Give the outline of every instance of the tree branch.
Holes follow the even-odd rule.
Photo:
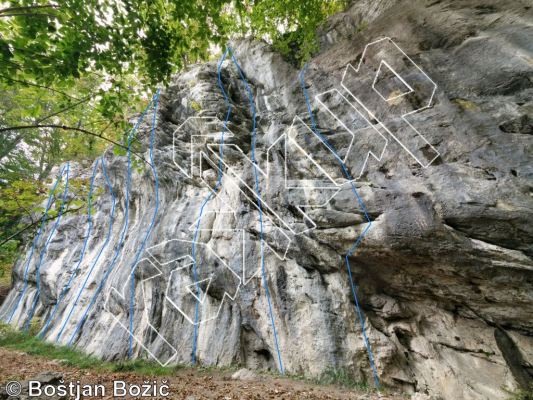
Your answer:
[[[19,16],[46,16],[52,18],[57,18],[57,16],[52,14],[42,13],[12,13],[10,14],[0,14],[0,18],[10,17]]]
[[[102,134],[112,125],[113,121],[110,121],[102,130],[100,133],[100,135],[104,135]]]
[[[36,120],[35,123],[38,124],[48,119],[58,115],[83,103],[91,99],[92,96],[87,96],[87,97],[73,104],[46,116]],[[5,157],[21,142],[25,135],[21,133],[17,135],[11,141],[11,143],[7,144],[4,150],[0,154],[0,161]]]
[[[47,218],[45,219],[41,218],[34,222],[25,226],[25,227],[16,232],[0,242],[0,247],[7,243],[8,242],[41,222],[41,221],[46,222],[50,220],[53,220],[65,214],[72,212],[78,211],[84,207],[80,207],[78,208],[72,209],[68,209],[54,217]]]
[[[86,102],[92,98],[92,96],[88,96],[79,101],[58,111],[41,118],[36,120],[36,124],[39,124],[44,121],[48,119],[58,115],[75,107],[85,102]]]
[[[10,154],[12,150],[14,150],[17,146],[23,139],[25,135],[21,133],[17,135],[8,143],[7,144],[6,143],[4,148],[0,154],[0,161],[4,159],[4,157],[5,157]],[[2,139],[7,141],[9,141],[7,139],[3,138]]]
[[[45,124],[43,125],[37,124],[33,125],[15,126],[14,127],[0,128],[0,133],[10,131],[30,129],[48,128],[55,129],[60,129],[74,131],[99,138],[123,149],[128,151],[128,147],[121,144],[111,139],[105,137],[101,134],[98,134],[81,128],[65,126],[66,125]],[[131,153],[139,158],[146,163],[150,165],[148,161],[147,162],[143,156],[135,152],[131,151]]]
[[[52,4],[49,4],[45,5],[35,5],[29,6],[11,7],[5,8],[0,10],[0,14],[6,13],[7,12],[20,11],[37,9],[50,8],[58,9],[60,7],[59,6]]]
[[[0,77],[7,80],[12,82],[24,84],[26,85],[48,90],[72,99],[79,101],[80,99],[70,95],[66,93],[52,88],[47,86],[37,84],[32,82],[21,80],[14,79],[6,76],[4,75],[0,75]]]
[[[21,204],[16,196],[8,196],[15,201],[20,209],[24,210],[32,223],[34,223],[34,220],[30,210],[29,210]]]

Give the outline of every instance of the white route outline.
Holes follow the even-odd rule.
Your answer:
[[[379,123],[404,149],[412,157],[424,168],[426,168],[434,162],[440,155],[437,149],[408,121],[406,117],[413,114],[421,111],[430,107],[437,89],[437,85],[402,49],[389,37],[384,37],[366,45],[364,49],[357,68],[355,68],[349,63],[346,67],[341,80],[341,85],[365,110],[370,115],[379,122]],[[430,82],[433,87],[430,97],[426,105],[424,106],[401,115],[401,117],[437,155],[426,164],[425,164],[416,157],[397,137],[383,122],[378,120],[372,111],[368,109],[362,101],[354,94],[350,90],[344,83],[347,72],[351,69],[356,73],[358,73],[362,65],[369,47],[384,41],[388,41],[398,49],[409,62]],[[398,76],[399,76],[394,70],[392,71]]]

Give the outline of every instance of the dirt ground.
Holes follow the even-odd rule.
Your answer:
[[[170,396],[165,398],[185,400],[202,400],[206,399],[221,400],[235,400],[278,399],[287,400],[314,399],[327,400],[348,399],[352,400],[373,399],[398,400],[404,397],[385,395],[374,393],[366,393],[330,386],[319,386],[304,382],[287,379],[283,379],[266,376],[260,376],[252,380],[235,380],[231,378],[232,372],[215,371],[203,372],[193,369],[178,370],[173,376],[161,377],[142,376],[132,373],[119,373],[101,372],[90,370],[81,370],[74,367],[66,366],[55,360],[49,360],[41,357],[31,356],[21,352],[0,348],[0,382],[2,389],[8,381],[30,379],[43,372],[52,372],[61,373],[65,383],[78,381],[82,384],[103,384],[106,388],[106,399],[113,398],[112,393],[113,381],[120,380],[132,384],[142,385],[144,381],[168,381]]]

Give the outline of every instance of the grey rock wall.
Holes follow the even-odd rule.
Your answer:
[[[431,106],[408,119],[441,155],[425,169],[373,120],[372,116],[398,127],[402,118],[365,114],[369,121],[389,141],[380,161],[371,157],[356,185],[372,222],[361,244],[348,259],[380,381],[408,392],[419,392],[446,399],[497,399],[505,397],[505,390],[529,385],[533,372],[533,195],[532,140],[533,16],[528,2],[360,2],[329,20],[320,33],[321,51],[309,64],[305,80],[318,126],[344,158],[349,144],[345,130],[314,101],[314,96],[334,88],[339,90],[346,64],[357,65],[366,44],[388,35],[438,85]],[[112,188],[107,187],[101,166],[95,181],[101,192],[94,201],[93,227],[84,257],[76,271],[87,229],[86,215],[65,214],[40,264],[40,290],[34,318],[49,325],[41,332],[47,340],[68,344],[106,359],[120,359],[128,356],[132,270],[135,279],[132,356],[154,358],[163,363],[189,363],[195,346],[197,361],[209,365],[241,364],[251,368],[280,368],[261,267],[260,214],[252,193],[255,185],[252,151],[253,115],[246,88],[234,64],[228,59],[221,66],[221,80],[233,106],[223,151],[224,175],[217,185],[221,133],[228,108],[217,81],[217,63],[196,64],[177,76],[161,96],[154,148],[154,165],[158,178],[158,202],[152,167],[141,161],[132,169],[127,218],[126,207],[127,159],[107,152],[103,157]],[[372,381],[372,372],[352,293],[344,256],[369,224],[349,185],[344,183],[332,200],[327,190],[287,191],[284,170],[288,164],[294,181],[317,177],[317,166],[343,180],[333,156],[305,126],[302,146],[309,146],[313,160],[273,147],[298,116],[311,125],[296,68],[262,42],[239,41],[232,47],[252,91],[255,106],[257,166],[270,173],[258,176],[262,194],[265,272],[284,371],[317,376],[329,369],[346,369],[358,380]],[[26,255],[14,268],[14,286],[0,310],[1,318],[21,327],[26,323],[37,292],[38,257],[31,258],[25,280]],[[368,149],[378,149],[381,136],[364,132],[356,138],[355,157],[346,157],[349,170],[357,172]],[[331,108],[338,116],[357,119],[349,105],[329,99]],[[151,118],[149,113],[139,132],[147,161]],[[194,239],[198,217],[212,187],[217,191],[206,204]],[[73,168],[73,176],[90,177],[91,169]],[[412,108],[423,101],[413,96],[405,97]],[[307,217],[301,216],[297,204],[322,205],[304,208]],[[430,147],[418,147],[413,150],[424,157]],[[358,91],[361,96],[372,94],[369,86]],[[193,246],[196,253],[196,278],[192,258]],[[153,229],[144,241],[155,213]],[[199,326],[195,327],[197,303]]]

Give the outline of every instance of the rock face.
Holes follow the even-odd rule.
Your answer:
[[[346,369],[357,380],[372,381],[372,371],[361,327],[362,321],[381,383],[407,391],[444,399],[504,399],[505,390],[528,386],[533,377],[533,155],[532,146],[533,76],[532,11],[526,2],[391,1],[357,2],[345,13],[334,16],[320,31],[321,52],[311,61],[303,77],[317,129],[309,116],[298,70],[263,43],[245,41],[234,43],[233,52],[242,70],[227,56],[218,69],[217,63],[196,64],[178,76],[161,95],[153,146],[153,164],[149,164],[150,112],[140,127],[146,162],[136,161],[128,179],[128,158],[107,152],[102,158],[109,182],[99,164],[95,180],[99,195],[95,196],[89,237],[87,215],[65,214],[43,252],[52,224],[46,228],[31,257],[29,251],[14,268],[14,286],[0,310],[1,318],[22,327],[32,317],[41,322],[43,337],[111,360],[126,357],[131,347],[133,357],[152,357],[164,364],[198,362],[211,365],[239,364],[252,369],[278,369],[281,361],[286,372],[318,375],[330,369]],[[359,203],[338,162],[340,158],[356,184]],[[74,167],[70,175],[89,178],[92,171]],[[391,38],[370,46],[365,45],[385,36]],[[319,139],[326,137],[335,153]]]

